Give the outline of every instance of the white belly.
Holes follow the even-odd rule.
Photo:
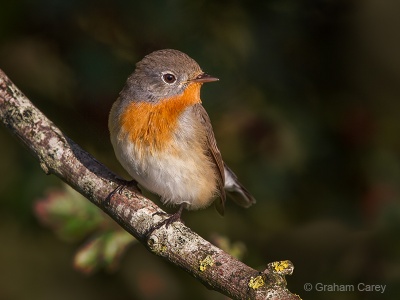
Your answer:
[[[111,138],[117,158],[130,175],[144,187],[150,191],[161,196],[161,200],[166,204],[178,205],[183,203],[187,203],[187,209],[196,209],[205,207],[211,204],[216,195],[216,174],[208,156],[205,153],[205,137],[204,132],[199,137],[199,124],[195,124],[187,118],[189,111],[180,118],[177,132],[181,134],[175,134],[169,146],[165,147],[162,151],[149,151],[144,145],[140,150],[140,145],[132,143],[127,134],[115,134],[111,133]]]

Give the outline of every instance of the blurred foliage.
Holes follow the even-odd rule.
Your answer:
[[[87,237],[86,242],[76,254],[74,261],[74,267],[84,273],[89,274],[101,268],[112,271],[119,268],[119,262],[127,247],[137,241],[133,237],[119,226],[99,209],[93,205],[69,186],[65,186],[65,188],[55,191],[49,192],[45,198],[36,201],[34,208],[35,214],[39,221],[44,225],[56,233],[58,237],[65,241],[78,242]]]
[[[58,237],[65,241],[78,241],[82,239],[86,236],[94,232],[99,227],[104,224],[105,228],[110,227],[107,223],[108,219],[103,213],[88,201],[83,201],[84,198],[70,187],[66,185],[65,189],[61,189],[54,191],[48,191],[45,197],[36,201],[34,207],[35,214],[39,221],[45,226],[50,228],[56,233]],[[109,221],[108,223],[114,224]]]
[[[212,120],[218,143],[224,158],[258,200],[254,207],[244,210],[228,203],[225,218],[219,218],[212,208],[184,214],[185,223],[208,239],[216,234],[246,244],[245,262],[261,271],[272,261],[290,259],[295,266],[294,275],[287,278],[289,289],[308,299],[393,299],[400,291],[400,187],[400,87],[400,42],[398,31],[400,24],[398,1],[291,0],[239,1],[159,1],[77,1],[22,0],[3,2],[0,11],[0,66],[31,100],[71,138],[119,174],[126,174],[116,161],[108,138],[107,113],[137,61],[155,49],[174,48],[185,52],[198,61],[204,70],[220,78],[220,82],[205,86],[202,91],[203,102]],[[1,155],[0,160],[0,193],[1,197],[0,228],[1,299],[167,299],[225,299],[219,294],[208,290],[188,275],[151,255],[142,247],[132,247],[122,260],[120,269],[111,275],[101,271],[90,277],[84,277],[72,269],[71,264],[77,245],[61,242],[35,219],[32,207],[35,200],[45,197],[46,191],[62,185],[56,177],[43,175],[38,164],[5,129],[0,128]],[[331,284],[387,284],[385,293],[337,293],[305,292],[303,287],[306,282]],[[88,224],[81,224],[83,229],[96,221],[96,215],[86,215]]]

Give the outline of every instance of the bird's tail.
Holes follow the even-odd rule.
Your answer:
[[[245,208],[249,207],[257,201],[255,199],[248,191],[239,181],[237,177],[229,167],[224,163],[225,183],[225,187],[224,187],[226,191],[228,196],[237,204]]]

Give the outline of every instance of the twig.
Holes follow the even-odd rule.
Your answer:
[[[234,299],[301,299],[296,295],[292,294],[286,287],[285,275],[291,274],[293,267],[289,261],[271,263],[265,271],[259,272],[244,264],[202,238],[180,222],[176,222],[167,228],[163,226],[147,236],[147,231],[165,218],[164,212],[151,201],[144,197],[134,188],[124,189],[122,193],[116,193],[107,200],[107,196],[118,186],[119,178],[103,165],[82,149],[55,126],[43,113],[38,110],[10,80],[2,70],[0,70],[0,117],[4,125],[25,144],[39,161],[41,167],[46,174],[54,174],[71,186],[101,209],[126,230],[146,246],[148,250],[182,268],[196,278],[207,287],[218,291]]]

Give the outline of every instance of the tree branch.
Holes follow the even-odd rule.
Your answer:
[[[284,276],[292,274],[293,266],[289,261],[271,263],[265,271],[259,272],[244,264],[202,238],[180,222],[176,222],[167,228],[163,226],[146,237],[147,232],[166,217],[163,211],[151,201],[144,197],[134,188],[124,189],[122,194],[116,193],[107,201],[107,196],[118,186],[119,178],[65,135],[44,115],[36,108],[10,80],[0,69],[0,117],[4,125],[25,144],[39,161],[41,167],[46,174],[54,174],[71,186],[101,209],[126,230],[146,246],[148,250],[182,268],[209,288],[216,290],[234,299],[301,299],[287,290]]]

